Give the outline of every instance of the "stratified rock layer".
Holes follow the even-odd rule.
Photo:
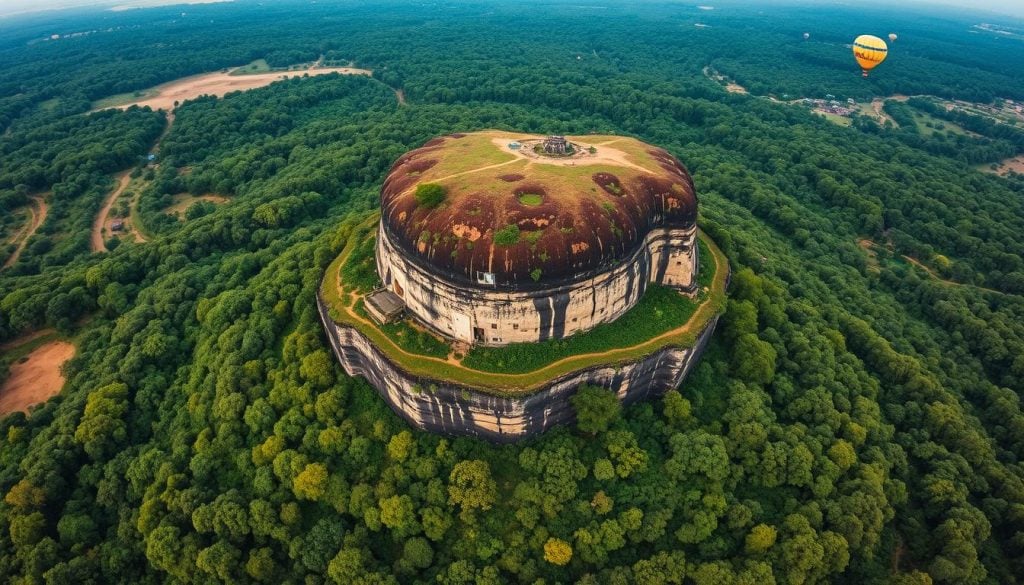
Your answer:
[[[318,295],[319,312],[334,352],[349,376],[364,376],[394,411],[418,429],[445,434],[474,436],[497,442],[509,442],[539,434],[555,425],[571,422],[575,417],[569,398],[584,384],[601,386],[613,390],[625,405],[644,399],[656,397],[678,386],[699,358],[710,338],[718,319],[710,320],[692,348],[666,347],[652,354],[628,363],[587,368],[558,377],[519,397],[496,396],[457,384],[410,375],[386,356],[366,337],[354,328],[337,324],[331,319],[323,302]]]

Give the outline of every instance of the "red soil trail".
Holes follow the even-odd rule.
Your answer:
[[[93,252],[106,252],[107,250],[103,237],[103,229],[112,206],[124,191],[131,179],[130,170],[121,172],[117,175],[118,185],[107,198],[100,212],[97,216],[93,223],[91,238],[91,248]]]

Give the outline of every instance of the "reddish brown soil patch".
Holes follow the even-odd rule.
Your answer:
[[[498,176],[499,179],[506,182],[516,182],[525,178],[524,175],[516,173],[509,173],[511,174],[506,174]]]
[[[72,344],[62,341],[56,341],[44,345],[31,352],[23,362],[13,364],[10,369],[10,375],[0,388],[0,415],[4,415],[17,411],[27,412],[30,406],[43,402],[60,391],[64,383],[64,378],[60,368],[75,354],[75,348]]]
[[[416,160],[406,166],[406,175],[412,175],[422,173],[437,164],[437,159],[424,159],[420,160]]]

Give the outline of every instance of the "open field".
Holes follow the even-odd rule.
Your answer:
[[[92,105],[93,109],[97,110],[126,107],[142,100],[148,99],[156,97],[159,93],[154,87],[150,89],[114,95],[95,101]]]
[[[191,205],[199,201],[207,201],[219,205],[227,203],[231,200],[227,197],[215,194],[207,194],[196,196],[187,193],[184,193],[173,196],[173,204],[163,211],[169,215],[179,216],[179,219],[184,219],[184,213]]]
[[[322,68],[312,67],[296,71],[274,72],[237,75],[233,71],[202,74],[173,81],[133,94],[124,94],[100,100],[94,104],[94,109],[102,109],[114,107],[125,108],[133,105],[148,106],[155,110],[171,111],[180,103],[204,95],[211,95],[221,97],[230,92],[256,89],[287,78],[299,76],[315,76],[336,73],[347,75],[357,75],[372,76],[371,70],[347,67],[328,67]],[[132,99],[124,97],[132,95]]]
[[[914,109],[912,113],[916,127],[919,133],[924,136],[930,136],[938,132],[948,132],[957,135],[979,137],[976,133],[968,131],[955,123],[937,118],[919,110]]]
[[[848,117],[826,112],[814,110],[814,113],[823,117],[831,122],[840,126],[847,127],[852,126],[852,120]]]
[[[1015,172],[1019,174],[1024,174],[1024,155],[1020,155],[995,163],[996,167],[993,169],[991,164],[980,165],[976,168],[981,171],[996,174],[1000,176],[1006,176],[1011,172]]]
[[[64,383],[64,377],[61,371],[62,365],[74,356],[75,346],[65,341],[55,340],[44,344],[34,349],[17,363],[11,365],[9,375],[0,388],[0,415],[4,415],[17,411],[27,412],[30,406],[43,402],[60,391]]]
[[[246,65],[236,68],[229,73],[236,76],[270,72],[271,68],[265,59],[258,59]]]

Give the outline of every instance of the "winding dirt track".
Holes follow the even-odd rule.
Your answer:
[[[48,212],[48,208],[42,195],[31,197],[36,209],[29,207],[30,220],[25,229],[15,238],[19,240],[17,248],[5,262],[2,267],[5,269],[14,265],[18,260],[28,241],[45,220]]]
[[[112,206],[128,185],[131,179],[129,169],[116,175],[118,182],[117,187],[111,192],[93,223],[91,238],[91,248],[93,252],[106,252],[107,250],[103,237],[103,229]]]

